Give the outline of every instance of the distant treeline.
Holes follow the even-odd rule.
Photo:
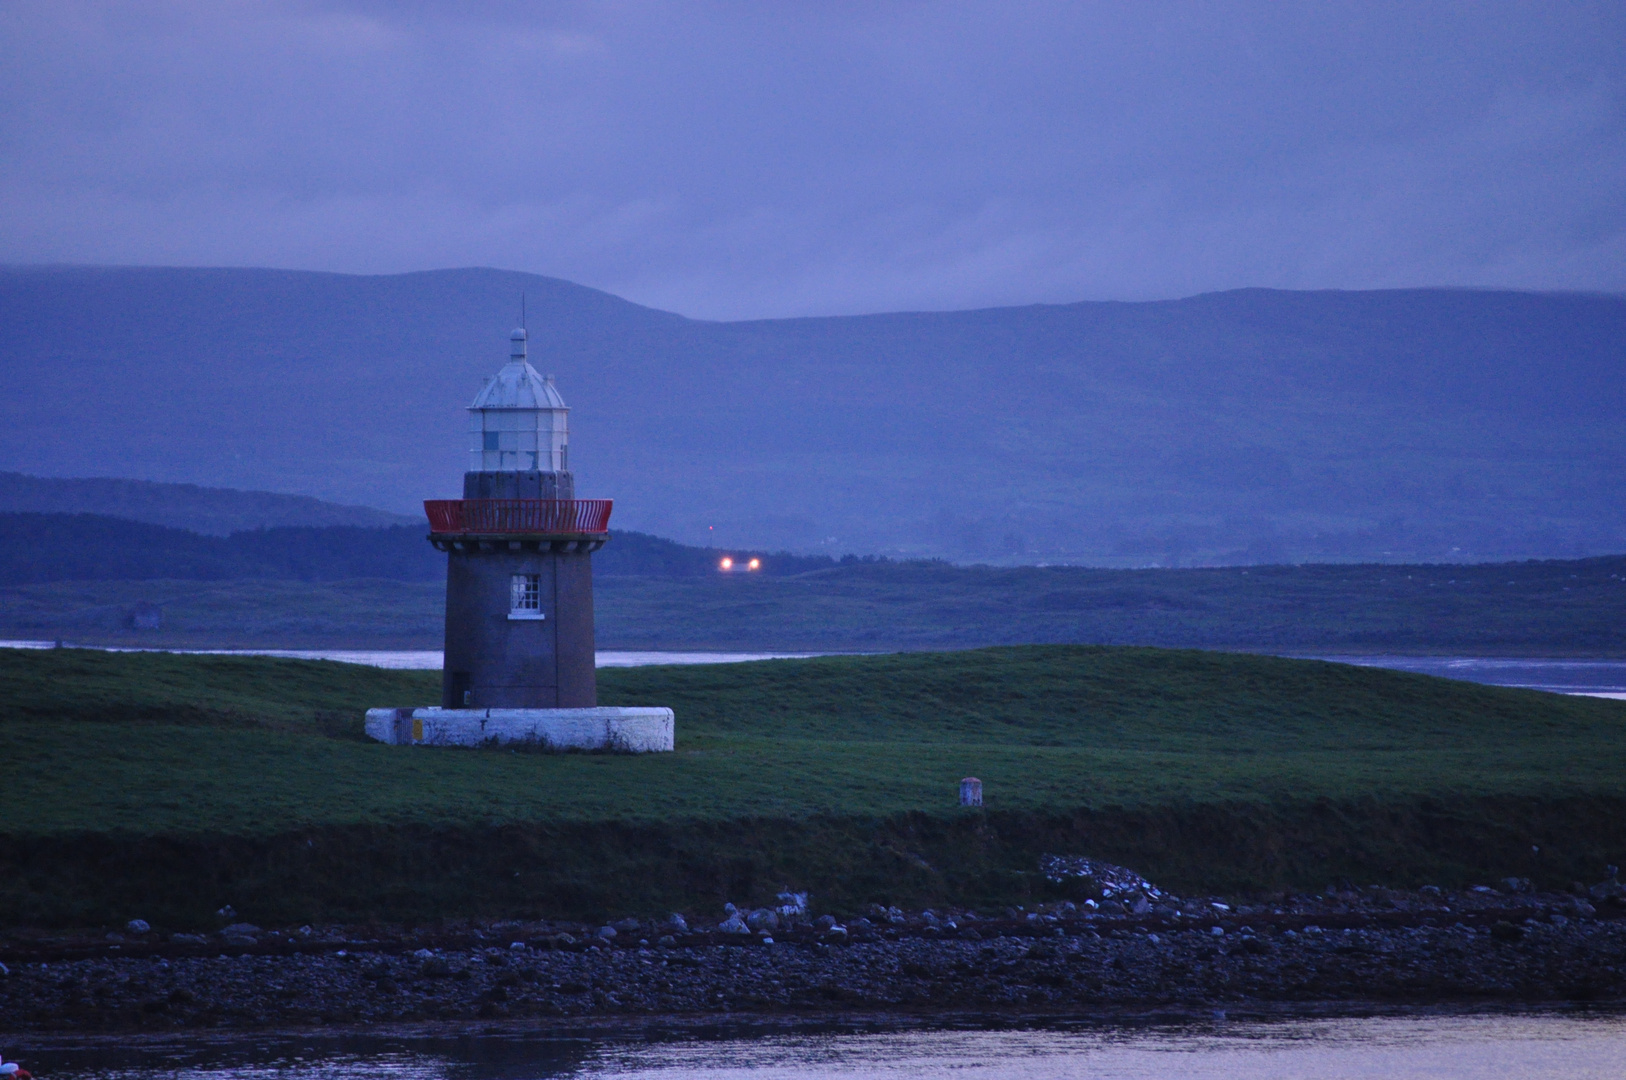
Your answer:
[[[821,651],[939,649],[1018,643],[1093,643],[1299,651],[1373,650],[1626,655],[1626,556],[1492,564],[1321,564],[1136,570],[1030,566],[1006,568],[848,558],[805,557],[689,547],[643,533],[618,533],[594,558],[597,638],[603,648]],[[142,641],[204,646],[433,648],[441,641],[444,556],[427,544],[423,528],[278,527],[217,537],[114,519],[78,515],[0,514],[0,636],[112,643]],[[727,554],[739,566],[759,557],[761,570],[721,573],[718,563]],[[161,629],[135,625],[136,613],[161,608]]]
[[[439,581],[445,574],[445,556],[428,544],[424,526],[362,527],[344,526],[263,528],[215,536],[118,518],[90,514],[0,513],[0,585],[82,580],[210,580],[269,579],[321,581],[373,578],[408,581]],[[597,575],[687,577],[719,573],[719,560],[728,555],[742,568],[754,558],[761,562],[759,573],[775,576],[838,566],[836,559],[754,551],[695,548],[638,532],[614,532],[610,543],[593,557]]]
[[[782,552],[772,553],[755,549],[699,548],[639,532],[612,531],[612,541],[594,556],[595,574],[621,576],[694,577],[719,574],[722,558],[732,559],[735,573],[751,573],[747,568],[753,558],[760,562],[758,573],[770,576],[793,575],[845,565],[887,563],[892,561],[883,557],[846,555],[839,559],[829,556],[803,556]]]

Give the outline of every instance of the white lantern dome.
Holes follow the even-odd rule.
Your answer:
[[[527,333],[523,328],[512,331],[510,360],[480,392],[469,409],[471,472],[568,472],[568,409],[554,384],[554,377],[540,375],[527,361]]]

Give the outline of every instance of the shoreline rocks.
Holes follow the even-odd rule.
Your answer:
[[[720,930],[717,918],[610,919],[593,924],[502,921],[427,928],[333,927],[266,930],[237,923],[212,936],[150,934],[113,944],[93,932],[63,937],[15,931],[0,940],[0,1028],[10,1031],[158,1031],[669,1015],[764,1016],[799,1014],[1040,1011],[1057,1014],[1107,1007],[1221,1007],[1246,1003],[1626,1002],[1626,902],[1520,891],[1457,892],[1367,889],[1243,902],[1161,896],[1108,915],[1073,901],[995,912],[942,909],[908,913],[882,905],[847,916],[754,918],[765,908],[726,912],[745,932]]]

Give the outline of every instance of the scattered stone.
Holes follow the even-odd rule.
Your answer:
[[[907,921],[901,909],[895,906],[884,909],[885,918],[891,925],[898,926],[904,925]]]
[[[137,918],[129,921],[126,926],[126,930],[133,934],[140,935],[148,933],[151,929],[150,924],[142,919]]]
[[[1040,872],[1051,882],[1058,885],[1073,879],[1084,879],[1103,890],[1116,891],[1139,890],[1153,897],[1162,895],[1161,891],[1140,875],[1127,868],[1081,856],[1066,856],[1047,854],[1040,857]]]
[[[618,931],[614,926],[608,925],[604,925],[599,928],[596,933],[599,938],[605,941],[613,941],[618,935]]]
[[[730,934],[749,934],[751,931],[749,927],[736,911],[729,913],[727,918],[717,926],[720,932]]]
[[[876,904],[843,927],[835,912],[813,922],[782,917],[774,933],[656,935],[652,928],[601,939],[592,925],[508,922],[447,927],[328,929],[318,936],[343,949],[309,949],[297,936],[259,935],[298,948],[241,959],[196,955],[204,942],[146,935],[140,947],[107,950],[98,933],[70,939],[9,930],[0,950],[33,950],[0,979],[0,1013],[9,1031],[173,1030],[445,1021],[465,1024],[499,1015],[528,1023],[599,1017],[772,1013],[779,1015],[850,1009],[870,1014],[935,1006],[994,1014],[1014,1008],[1057,1017],[1103,1007],[1162,1008],[1173,1002],[1235,1003],[1390,1002],[1399,1005],[1481,1001],[1626,1004],[1626,912],[1581,897],[1548,892],[1413,891],[1364,888],[1321,897],[1281,894],[1239,902],[1204,896],[1162,899],[1140,916],[1115,918],[1084,903],[1039,903],[982,918],[952,907],[911,913]],[[763,908],[729,914],[746,925]],[[1125,889],[1129,904],[1146,893]]]

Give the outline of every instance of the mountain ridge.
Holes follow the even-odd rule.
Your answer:
[[[462,408],[501,361],[522,292],[532,313],[532,361],[557,376],[572,413],[572,460],[583,497],[615,497],[619,524],[695,544],[941,557],[971,561],[1162,565],[1246,562],[1574,557],[1626,549],[1626,297],[1465,289],[1292,292],[1251,288],[1188,298],[725,322],[691,320],[567,282],[502,270],[450,270],[378,277],[232,269],[8,268],[0,282],[0,467],[49,474],[119,471],[156,480],[305,491],[320,498],[413,511],[419,498],[455,495],[463,465]],[[97,393],[73,396],[74,424],[63,423],[61,370],[82,370]]]
[[[330,503],[304,495],[175,484],[115,477],[36,477],[14,472],[0,472],[0,514],[24,512],[32,513],[92,514],[218,536],[255,528],[348,526],[353,527],[384,527],[417,523],[415,518],[370,507]]]

